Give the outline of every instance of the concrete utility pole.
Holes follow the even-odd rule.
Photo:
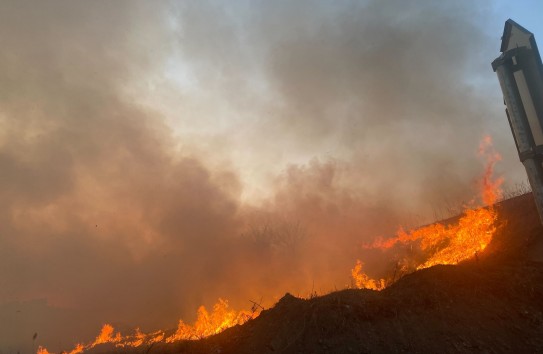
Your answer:
[[[540,218],[543,224],[543,88],[543,66],[533,34],[515,22],[510,19],[506,21],[500,50],[502,54],[492,62],[492,68],[497,73],[503,94],[506,107],[506,113],[513,135],[520,159],[526,170]]]

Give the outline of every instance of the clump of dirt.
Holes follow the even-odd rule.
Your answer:
[[[474,259],[458,265],[436,266],[409,274],[381,292],[349,289],[306,300],[287,294],[271,309],[263,311],[259,317],[243,325],[231,328],[215,336],[198,341],[189,341],[168,345],[161,344],[133,351],[140,353],[264,353],[410,353],[507,352],[543,352],[543,254],[537,254],[543,242],[543,230],[531,194],[499,203],[499,231],[484,253]]]

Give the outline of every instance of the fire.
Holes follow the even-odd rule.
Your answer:
[[[198,339],[219,333],[228,328],[236,325],[245,323],[248,320],[256,317],[254,312],[244,311],[237,312],[229,309],[228,302],[220,298],[219,301],[214,305],[213,312],[210,314],[203,305],[198,310],[197,320],[193,326],[187,325],[180,319],[176,333],[172,336],[167,338],[165,342],[169,343],[180,340],[187,340]]]
[[[386,280],[382,279],[377,280],[369,278],[366,274],[362,272],[363,263],[359,260],[357,260],[355,267],[351,270],[351,274],[354,281],[356,287],[360,289],[368,289],[377,290],[379,291],[386,287],[385,286]]]
[[[410,245],[410,249],[415,251],[417,257],[406,257],[397,263],[394,275],[391,279],[372,279],[361,270],[365,264],[358,259],[351,273],[354,285],[358,288],[381,290],[396,279],[397,272],[405,273],[406,271],[426,268],[439,264],[454,264],[473,257],[484,250],[491,241],[496,229],[495,222],[498,216],[493,204],[501,197],[500,187],[503,182],[502,178],[493,179],[494,164],[502,158],[493,150],[491,137],[485,137],[479,147],[479,155],[484,157],[486,161],[485,169],[481,182],[481,200],[485,206],[473,208],[474,202],[464,207],[464,212],[456,224],[448,224],[436,223],[407,232],[400,228],[395,237],[387,240],[379,239],[364,248],[387,250],[399,244]],[[111,344],[118,348],[148,346],[157,343],[171,343],[183,340],[196,340],[220,333],[226,329],[246,322],[257,317],[260,313],[255,305],[251,311],[236,311],[229,308],[228,301],[219,298],[211,313],[203,306],[198,307],[196,322],[191,326],[180,319],[176,332],[169,336],[162,330],[146,334],[137,328],[134,334],[123,336],[109,324],[104,324],[100,332],[94,341],[87,344],[78,344],[67,354],[80,354],[102,344]],[[46,348],[39,346],[36,354],[52,354]]]
[[[121,341],[122,339],[120,333],[114,334],[114,327],[109,324],[104,324],[100,332],[95,341],[88,346],[88,348],[92,348],[96,346],[96,345],[108,343],[116,343]]]
[[[99,334],[93,342],[86,344],[77,344],[74,349],[68,352],[68,354],[79,354],[91,349],[100,344],[112,344],[116,347],[120,348],[127,347],[139,347],[145,345],[151,345],[155,343],[171,343],[182,340],[190,340],[199,339],[219,333],[230,327],[247,322],[248,320],[256,318],[259,314],[256,308],[251,311],[236,311],[230,308],[227,300],[219,299],[217,303],[213,306],[213,310],[210,314],[204,306],[200,306],[197,313],[197,319],[194,325],[188,325],[181,320],[175,333],[168,337],[165,332],[161,330],[149,334],[143,333],[138,327],[133,335],[122,336],[120,332],[115,332],[114,327],[109,324],[104,324]],[[40,346],[36,354],[52,354],[46,348]]]
[[[484,206],[476,208],[464,207],[464,211],[457,223],[446,225],[437,223],[407,232],[400,228],[395,237],[385,240],[379,239],[366,248],[387,250],[399,244],[409,245],[417,254],[417,258],[402,262],[412,264],[416,270],[426,268],[440,264],[456,264],[467,259],[475,257],[488,246],[496,230],[495,222],[497,218],[497,213],[493,205],[501,196],[500,186],[503,182],[502,178],[493,179],[494,164],[501,159],[500,155],[493,150],[491,137],[486,136],[481,142],[479,148],[479,155],[485,158],[486,166],[481,182],[481,196]],[[352,277],[357,287],[378,290],[384,289],[385,279],[378,280],[372,279],[362,272],[362,262],[358,261],[352,271]]]
[[[81,344],[77,344],[75,348],[71,351],[70,350],[69,354],[78,354],[83,352],[84,350],[84,346]]]
[[[492,138],[489,136],[485,136],[479,146],[478,155],[484,157],[486,161],[485,171],[482,180],[482,200],[486,206],[492,206],[501,196],[501,191],[500,187],[504,181],[502,177],[493,180],[492,178],[495,164],[501,160],[501,155],[495,151],[492,146]]]
[[[37,354],[50,354],[46,348],[39,346],[37,352]]]

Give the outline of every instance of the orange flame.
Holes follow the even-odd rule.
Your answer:
[[[505,180],[501,177],[494,180],[492,178],[495,164],[502,159],[501,155],[494,150],[492,144],[492,138],[489,136],[485,136],[479,146],[478,155],[484,157],[486,161],[485,171],[482,180],[482,200],[486,206],[492,206],[502,195],[500,187]]]
[[[486,161],[485,171],[481,183],[481,199],[487,207],[471,209],[466,206],[463,215],[455,225],[445,225],[437,223],[408,232],[400,228],[395,237],[387,240],[379,239],[365,248],[389,249],[398,244],[408,244],[415,245],[427,257],[416,265],[416,269],[422,269],[438,264],[454,264],[472,257],[486,248],[496,230],[494,225],[497,215],[493,205],[501,196],[500,187],[503,182],[502,178],[492,179],[494,164],[502,158],[492,148],[492,141],[491,137],[485,137],[479,147],[479,155],[485,157]],[[199,339],[219,333],[226,329],[246,322],[259,316],[259,312],[254,309],[250,311],[237,311],[230,309],[227,300],[219,299],[210,314],[203,305],[198,309],[196,322],[191,326],[180,320],[176,332],[168,337],[163,330],[145,334],[138,327],[133,335],[123,336],[109,324],[104,324],[99,334],[93,342],[86,344],[78,344],[67,354],[80,354],[99,345],[109,343],[117,347],[138,347],[160,342],[171,343],[182,340],[190,340]],[[386,286],[386,279],[373,279],[366,275],[362,270],[364,263],[357,259],[355,266],[351,271],[351,275],[357,288],[363,288],[375,290],[383,290]],[[52,354],[46,348],[39,346],[36,354]]]
[[[378,280],[372,279],[362,272],[363,263],[359,260],[357,260],[355,267],[351,270],[351,274],[354,281],[356,287],[360,289],[368,289],[375,290],[379,291],[385,288],[386,283],[384,279],[380,279]]]
[[[485,206],[473,209],[466,206],[462,216],[456,224],[446,225],[436,223],[408,232],[400,228],[395,237],[387,240],[379,239],[364,248],[388,249],[398,244],[409,244],[422,253],[424,260],[415,265],[415,269],[423,269],[439,264],[456,264],[464,260],[472,258],[485,249],[490,242],[496,230],[495,222],[497,218],[497,213],[493,205],[501,196],[500,186],[503,182],[503,178],[492,179],[495,162],[502,160],[500,155],[493,150],[491,137],[487,136],[483,138],[479,148],[479,156],[483,156],[486,161],[485,171],[481,180],[481,198]],[[362,263],[358,260],[355,267],[351,272],[352,277],[357,287],[378,290],[384,289],[384,279],[375,280],[362,273]]]
[[[50,354],[47,349],[41,346],[39,346],[37,352],[37,354]]]
[[[90,348],[88,349],[95,347],[96,345],[108,343],[117,343],[121,341],[122,339],[120,333],[118,333],[114,335],[114,327],[109,324],[104,324],[99,334],[93,343],[92,343],[85,347],[85,349]]]
[[[83,352],[84,350],[84,346],[81,344],[76,344],[76,346],[73,350],[68,353],[71,354],[79,354]]]
[[[230,309],[226,300],[220,299],[214,306],[212,314],[210,314],[203,305],[198,310],[198,315],[195,324],[192,326],[185,324],[181,319],[179,322],[178,328],[176,332],[173,336],[167,338],[165,342],[169,343],[180,340],[187,340],[198,339],[219,333],[226,329],[245,322],[257,316],[255,314],[248,311],[242,311],[238,312]]]
[[[85,345],[81,344],[77,344],[68,354],[79,354],[93,348],[98,345],[108,343],[113,344],[117,347],[139,347],[143,345],[149,345],[160,342],[171,343],[182,340],[187,340],[200,339],[211,335],[220,333],[226,329],[236,325],[245,323],[250,319],[254,319],[259,315],[259,311],[237,311],[230,309],[227,300],[219,299],[210,314],[203,305],[198,309],[196,322],[192,326],[180,321],[176,332],[172,335],[167,337],[164,331],[157,331],[149,334],[143,333],[138,327],[133,335],[122,336],[119,332],[115,333],[114,327],[109,324],[104,324],[100,332],[94,341]],[[52,354],[46,348],[40,346],[36,354]]]

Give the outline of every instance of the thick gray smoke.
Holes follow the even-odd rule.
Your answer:
[[[269,305],[284,292],[328,291],[349,284],[349,271],[361,251],[356,246],[372,237],[392,234],[399,224],[425,221],[444,204],[458,204],[474,197],[477,177],[483,171],[475,153],[480,137],[491,132],[505,158],[503,170],[519,171],[501,107],[499,89],[488,63],[497,54],[497,36],[489,37],[481,20],[491,11],[482,2],[450,1],[0,1],[0,353],[30,351],[33,334],[52,351],[67,349],[77,341],[89,341],[102,322],[145,330],[174,327],[180,317],[190,320],[199,304],[211,305],[220,295],[230,299],[238,309],[262,297]],[[523,170],[505,176],[515,182]]]

